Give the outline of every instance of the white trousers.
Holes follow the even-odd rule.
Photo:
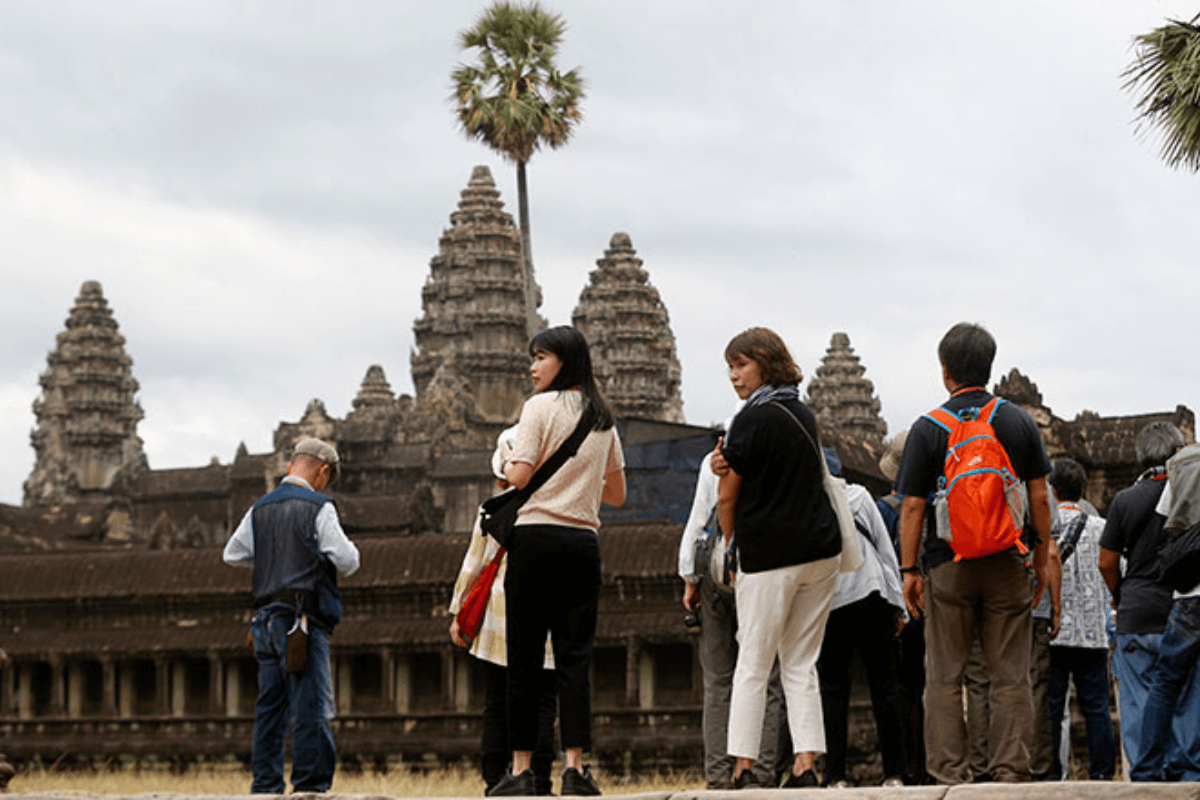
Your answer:
[[[839,569],[840,555],[828,559],[756,573],[738,573],[735,587],[738,616],[739,653],[733,681],[727,751],[737,757],[755,759],[759,753],[768,679],[774,659],[778,655],[794,753],[826,751],[817,664]]]

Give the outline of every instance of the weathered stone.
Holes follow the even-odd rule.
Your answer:
[[[595,376],[606,398],[620,417],[681,423],[685,421],[680,390],[681,372],[667,310],[626,233],[616,233],[611,238],[609,247],[592,272],[573,315],[573,325],[583,333],[589,344]]]
[[[526,371],[529,320],[533,311],[526,306],[519,231],[501,201],[488,167],[476,166],[456,211],[451,214],[451,227],[441,235],[438,254],[431,259],[429,277],[422,291],[423,316],[413,324],[415,351],[411,357],[412,379],[420,402],[439,370],[450,369],[467,382],[481,418],[496,424],[512,420],[528,391]],[[533,285],[533,309],[540,305],[540,289]]]
[[[1059,418],[1044,404],[1041,392],[1032,380],[1014,368],[995,384],[993,392],[1025,410],[1039,427],[1048,455],[1052,458],[1066,456],[1074,459],[1084,466],[1088,473],[1086,499],[1098,509],[1104,510],[1118,491],[1132,484],[1141,471],[1136,459],[1134,444],[1138,431],[1149,422],[1164,421],[1177,425],[1188,442],[1195,438],[1195,418],[1192,410],[1178,405],[1174,411],[1104,418],[1093,411],[1082,411],[1071,421]]]
[[[876,447],[880,447],[887,430],[887,424],[880,416],[881,402],[874,394],[873,382],[863,377],[865,370],[850,344],[848,335],[840,332],[833,334],[830,345],[808,388],[806,402],[817,418],[819,425],[839,430],[844,434],[867,442]]]
[[[36,455],[35,465],[24,487],[24,505],[44,506],[108,496],[121,489],[119,485],[148,468],[136,427],[144,414],[134,398],[138,385],[131,372],[132,363],[99,282],[89,280],[83,284],[54,350],[47,355],[48,368],[41,376],[42,395],[32,405],[37,423],[31,438]]]

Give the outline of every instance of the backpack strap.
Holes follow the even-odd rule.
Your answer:
[[[989,425],[993,424],[993,419],[1001,405],[1007,402],[1002,398],[993,396],[992,400],[983,406],[979,413],[979,417],[985,419]]]
[[[943,429],[949,435],[953,430],[954,426],[960,425],[961,421],[956,415],[941,407],[932,410],[923,416]]]

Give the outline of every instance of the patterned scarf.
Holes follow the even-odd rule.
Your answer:
[[[799,389],[797,384],[791,384],[778,386],[764,383],[754,391],[734,417],[734,423],[747,409],[773,401],[783,402],[789,400],[799,401]],[[726,437],[730,434],[727,430]]]

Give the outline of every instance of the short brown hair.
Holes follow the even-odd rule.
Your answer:
[[[727,362],[731,363],[741,355],[756,362],[761,370],[761,376],[765,383],[773,385],[790,385],[799,384],[803,378],[801,371],[795,362],[782,338],[772,330],[762,327],[755,327],[745,330],[732,338],[725,349],[724,356]]]

